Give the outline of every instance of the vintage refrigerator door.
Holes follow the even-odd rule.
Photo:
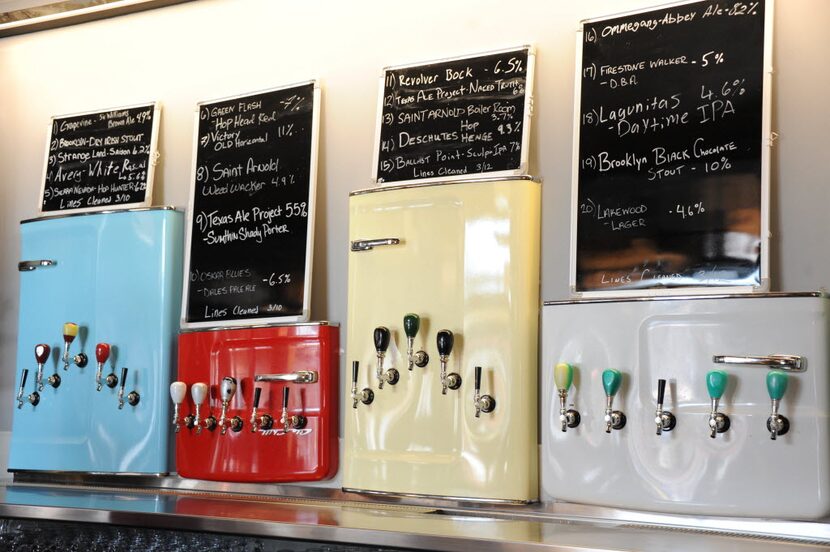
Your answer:
[[[200,408],[201,420],[211,416],[220,421],[222,403],[219,393],[223,377],[234,377],[237,386],[226,413],[228,419],[238,416],[243,424],[238,432],[228,428],[223,436],[219,427],[211,431],[203,427],[200,433],[194,428],[182,424],[176,438],[176,463],[178,472],[182,477],[221,481],[250,482],[280,482],[313,481],[334,477],[338,466],[338,397],[339,327],[326,323],[308,323],[278,326],[183,332],[179,338],[179,380],[187,384],[187,395],[180,409],[180,417],[196,414],[191,391],[194,383],[201,382],[209,386],[209,397]],[[254,394],[257,387],[261,389],[257,417],[268,414],[273,420],[273,428],[251,432]],[[284,388],[289,388],[287,416],[305,416],[305,426],[284,432],[281,421]],[[290,376],[303,371],[316,373],[316,381],[284,381],[254,382],[257,375]]]
[[[543,309],[542,378],[542,476],[544,493],[561,500],[626,508],[686,514],[812,519],[830,515],[829,383],[828,378],[828,299],[815,296],[774,296],[649,300],[545,305]],[[790,420],[789,432],[773,441],[765,424],[772,411],[765,378],[771,369],[764,366],[713,363],[713,355],[759,356],[774,354],[802,355],[806,360],[806,371],[788,373],[789,386],[780,402],[780,413]],[[568,404],[581,413],[581,425],[564,433],[560,431],[558,398],[553,379],[553,366],[560,361],[575,365],[574,383],[569,392]],[[607,435],[604,420],[605,397],[600,374],[609,367],[623,372],[622,384],[613,406],[627,415],[626,427]],[[711,438],[708,422],[711,406],[705,375],[715,369],[725,370],[729,378],[718,408],[731,419],[730,429]],[[676,428],[657,436],[655,423],[657,388],[659,378],[667,380],[664,408],[676,416]]]
[[[537,499],[537,351],[539,271],[540,184],[527,178],[373,190],[350,197],[350,241],[395,237],[400,243],[349,253],[349,283],[347,369],[350,380],[352,361],[359,361],[358,389],[371,388],[374,394],[373,404],[354,403],[346,390],[344,489],[361,491],[511,501],[531,501]],[[436,333],[447,328],[456,336],[446,371],[461,374],[462,387],[442,395]],[[378,388],[373,330],[379,326],[389,327],[392,339],[385,356],[384,369],[394,367],[401,373],[399,383]],[[413,349],[428,352],[429,364],[408,371],[403,316],[411,311],[422,318]],[[474,367],[482,366],[482,392],[496,399],[495,411],[474,417]]]
[[[169,382],[174,359],[182,271],[182,213],[169,209],[149,209],[44,219],[21,224],[21,260],[53,260],[57,264],[20,273],[20,307],[15,392],[19,386],[23,367],[30,369],[21,408],[14,407],[10,396],[7,407],[14,410],[9,469],[92,472],[161,473],[169,472]],[[125,395],[134,390],[139,394],[139,403],[118,408],[118,387],[96,390],[96,343],[109,342],[112,352],[103,370],[103,377],[114,371],[120,379],[122,367],[128,368]],[[82,369],[72,363],[67,371],[60,360],[63,346],[62,327],[65,322],[76,322],[80,328],[69,354],[85,353],[89,363]],[[33,349],[38,343],[48,344],[52,350],[43,375],[44,385],[38,406],[32,406],[25,399],[35,388],[36,363]],[[45,382],[55,372],[62,378],[57,389]]]

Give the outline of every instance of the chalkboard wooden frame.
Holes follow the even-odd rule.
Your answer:
[[[311,79],[285,85],[199,102],[196,106],[194,117],[194,124],[191,183],[187,213],[187,223],[185,239],[185,260],[184,265],[180,325],[182,329],[198,329],[249,326],[256,326],[305,322],[309,320],[313,262],[313,252],[316,205],[316,193],[321,97],[321,89],[319,80]],[[308,190],[308,209],[303,303],[301,315],[295,315],[252,318],[245,319],[239,318],[193,322],[187,320],[189,295],[190,256],[192,235],[194,206],[197,180],[200,112],[201,106],[304,86],[313,85],[313,96],[311,142]]]
[[[762,130],[758,138],[761,143],[761,178],[760,239],[760,286],[737,285],[628,289],[617,289],[577,291],[577,226],[579,210],[579,184],[582,64],[584,29],[586,24],[692,4],[705,2],[707,0],[684,0],[650,7],[581,20],[576,35],[576,61],[574,75],[574,96],[571,207],[569,266],[569,294],[571,298],[605,298],[618,297],[747,294],[767,292],[770,288],[769,258],[770,246],[770,167],[771,151],[775,135],[771,128],[774,0],[765,0],[763,57]]]
[[[159,159],[158,144],[158,138],[162,107],[160,101],[154,101],[109,108],[52,116],[47,129],[45,146],[44,163],[38,200],[37,216],[42,217],[123,209],[148,207],[152,205],[154,177],[155,169]],[[53,128],[55,120],[127,110],[153,106],[153,120],[148,158],[147,179],[144,200],[139,202],[93,206],[73,209],[53,210],[46,211],[42,210],[49,164],[49,155]]]
[[[458,181],[475,180],[483,178],[517,176],[527,175],[529,170],[529,145],[533,104],[533,92],[535,72],[535,58],[536,54],[534,46],[529,44],[520,46],[417,62],[384,67],[378,79],[378,103],[375,134],[373,145],[373,150],[371,182],[379,186],[397,186],[415,183],[453,182]],[[510,170],[474,173],[463,175],[454,175],[378,182],[378,165],[380,157],[380,144],[381,140],[385,87],[385,78],[388,71],[417,67],[462,60],[504,53],[520,52],[527,51],[527,61],[524,111],[522,119],[523,129],[521,141],[521,160],[518,168]]]

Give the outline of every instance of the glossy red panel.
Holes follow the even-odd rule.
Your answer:
[[[202,420],[212,415],[219,421],[222,405],[219,395],[222,378],[236,378],[237,389],[229,404],[227,418],[238,416],[244,421],[240,432],[230,429],[222,436],[218,426],[213,431],[203,428],[200,434],[183,424],[176,438],[176,464],[178,473],[183,477],[218,481],[263,482],[309,481],[330,478],[336,473],[338,461],[338,381],[339,327],[311,324],[302,325],[190,332],[179,335],[178,379],[187,384],[187,396],[180,408],[181,418],[196,412],[190,391],[194,383],[203,382],[209,386],[209,396],[200,409]],[[253,382],[256,375],[293,373],[298,371],[315,371],[319,375],[316,383],[276,382]],[[282,410],[283,390],[289,386],[288,416],[301,415],[308,421],[303,429],[284,432],[280,423]],[[261,388],[258,415],[267,414],[274,418],[274,426],[272,430],[251,432],[251,417],[256,386]]]

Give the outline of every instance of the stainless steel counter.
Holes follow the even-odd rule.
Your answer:
[[[254,485],[196,482],[175,477],[152,478],[100,476],[70,477],[48,476],[50,483],[41,483],[43,474],[16,474],[16,481],[0,488],[0,516],[245,535],[430,550],[464,551],[561,550],[744,550],[763,551],[827,549],[830,539],[830,525],[824,523],[687,517],[628,511],[560,503],[519,506],[485,506],[434,500],[388,500],[343,493],[337,490],[283,485]]]

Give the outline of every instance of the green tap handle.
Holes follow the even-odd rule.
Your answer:
[[[615,396],[620,387],[622,379],[621,373],[615,369],[607,369],[602,374],[602,382],[607,396]]]
[[[724,370],[714,370],[707,373],[706,378],[706,382],[709,395],[711,399],[721,399],[727,385],[728,375]]]
[[[406,336],[410,338],[414,338],[417,334],[419,330],[420,324],[420,318],[417,314],[411,313],[407,313],[404,317],[403,321],[404,329]]]
[[[564,363],[557,363],[554,368],[554,379],[556,387],[560,390],[567,391],[571,386],[573,379],[573,368],[570,364]]]
[[[788,385],[788,376],[784,371],[774,370],[768,373],[766,377],[766,383],[768,392],[771,399],[776,400],[780,400],[786,392]]]

